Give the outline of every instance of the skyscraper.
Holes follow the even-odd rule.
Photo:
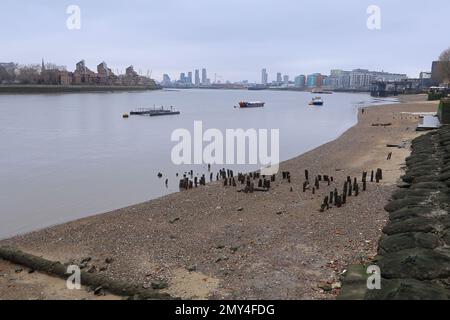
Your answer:
[[[202,70],[202,81],[201,81],[203,85],[207,84],[208,80],[207,82],[207,71],[204,67]]]
[[[187,82],[188,84],[192,84],[193,82],[193,74],[192,72],[188,72]]]
[[[277,79],[276,81],[278,85],[281,85],[282,81],[282,75],[279,71],[277,74]]]
[[[262,69],[262,73],[261,80],[262,85],[267,85],[268,83],[268,74],[266,69]]]
[[[288,75],[284,75],[283,78],[283,84],[286,86],[290,85],[289,84],[289,77]]]
[[[195,84],[196,86],[200,85],[200,78],[199,71],[197,68],[195,71]]]
[[[162,83],[161,84],[166,86],[171,84],[171,80],[168,74],[164,74],[163,77]]]

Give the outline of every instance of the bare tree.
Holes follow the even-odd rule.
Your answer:
[[[46,63],[45,65],[45,69],[48,70],[54,70],[63,71],[67,71],[67,68],[64,66],[59,66],[53,63]]]
[[[39,81],[40,75],[40,69],[41,69],[39,65],[24,65],[19,67],[18,72],[17,79],[20,83],[25,84],[35,84]]]
[[[450,47],[442,52],[439,58],[440,63],[441,61],[441,66],[442,76],[444,80],[444,82],[449,83],[450,79]]]
[[[3,63],[1,64],[0,65],[0,84],[5,83],[13,83],[16,77],[16,73],[15,72],[17,68],[17,64],[13,63]]]

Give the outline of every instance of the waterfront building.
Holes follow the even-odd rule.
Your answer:
[[[350,72],[350,89],[355,90],[370,90],[373,82],[399,82],[407,79],[407,74],[402,74],[388,73],[383,71],[381,72],[370,71],[366,69],[356,69]]]
[[[307,78],[303,75],[298,75],[300,76],[295,77],[294,83],[295,81],[295,87],[301,88],[305,87],[306,79]]]
[[[187,80],[187,84],[192,85],[193,83],[193,74],[192,72],[188,72]]]
[[[96,73],[92,71],[86,66],[85,61],[86,60],[80,60],[76,65],[75,72],[74,70],[73,77],[73,84],[78,85],[86,85],[95,84],[97,79],[97,77]]]
[[[109,85],[118,84],[117,82],[118,78],[107,65],[106,62],[101,62],[97,67],[97,83],[103,85]]]
[[[350,87],[350,73],[351,72],[338,69],[333,69],[335,70],[331,70],[330,75],[328,79],[328,86],[333,89],[349,89]]]
[[[315,87],[321,87],[322,85],[322,75],[319,73],[315,73],[307,76],[306,82],[307,86],[312,88]]]
[[[262,69],[261,76],[261,84],[263,85],[267,85],[268,83],[268,74],[266,69]]]
[[[284,86],[288,86],[289,84],[289,75],[284,75],[283,78],[283,84]]]

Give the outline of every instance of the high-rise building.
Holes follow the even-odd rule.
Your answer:
[[[276,81],[277,85],[281,85],[282,81],[282,75],[279,71],[277,74],[277,79]]]
[[[182,83],[185,83],[186,82],[186,78],[185,73],[181,73],[180,75],[180,79],[178,80]]]
[[[188,84],[192,84],[193,82],[193,74],[192,72],[188,72],[187,82]]]
[[[315,73],[307,76],[307,78],[306,83],[308,87],[320,87],[322,84],[322,75],[319,73]]]
[[[350,73],[351,72],[338,69],[331,70],[330,75],[328,79],[328,86],[333,89],[349,89],[350,87]]]
[[[288,86],[289,84],[289,77],[288,75],[284,75],[283,78],[283,84],[284,86]]]
[[[160,83],[164,86],[170,85],[171,84],[171,80],[168,74],[164,74],[163,77],[162,83]]]
[[[206,85],[208,81],[207,75],[207,71],[204,67],[202,70],[202,79],[201,83],[205,85]]]
[[[197,68],[195,71],[195,84],[196,86],[200,85],[200,76],[199,71]]]
[[[262,85],[267,85],[268,83],[268,74],[266,69],[262,69],[261,76],[261,81]]]
[[[301,88],[303,88],[305,85],[306,81],[306,77],[304,75],[300,75],[295,78],[295,86]]]

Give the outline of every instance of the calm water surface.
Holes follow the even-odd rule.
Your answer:
[[[326,104],[322,107],[312,107],[307,105],[313,96],[309,93],[267,91],[191,90],[125,93],[97,93],[50,95],[0,95],[0,238],[2,238],[149,200],[178,190],[176,173],[182,173],[192,167],[177,167],[171,163],[171,151],[175,143],[170,140],[173,129],[184,128],[193,131],[194,120],[202,120],[204,129],[217,128],[222,130],[242,128],[280,129],[280,146],[281,160],[285,160],[310,150],[337,137],[357,122],[357,107],[382,102],[373,100],[369,95],[340,93],[322,96]],[[172,105],[182,112],[181,116],[159,117],[132,117],[126,120],[122,118],[122,114],[139,107],[150,107],[154,105]],[[241,110],[232,108],[241,100],[261,100],[266,102],[266,108]],[[235,170],[250,171],[258,168],[253,166],[238,166]],[[193,169],[197,172],[205,172],[205,166],[198,166]],[[158,172],[164,173],[163,179],[157,179]],[[169,188],[164,185],[165,178],[169,178]]]

